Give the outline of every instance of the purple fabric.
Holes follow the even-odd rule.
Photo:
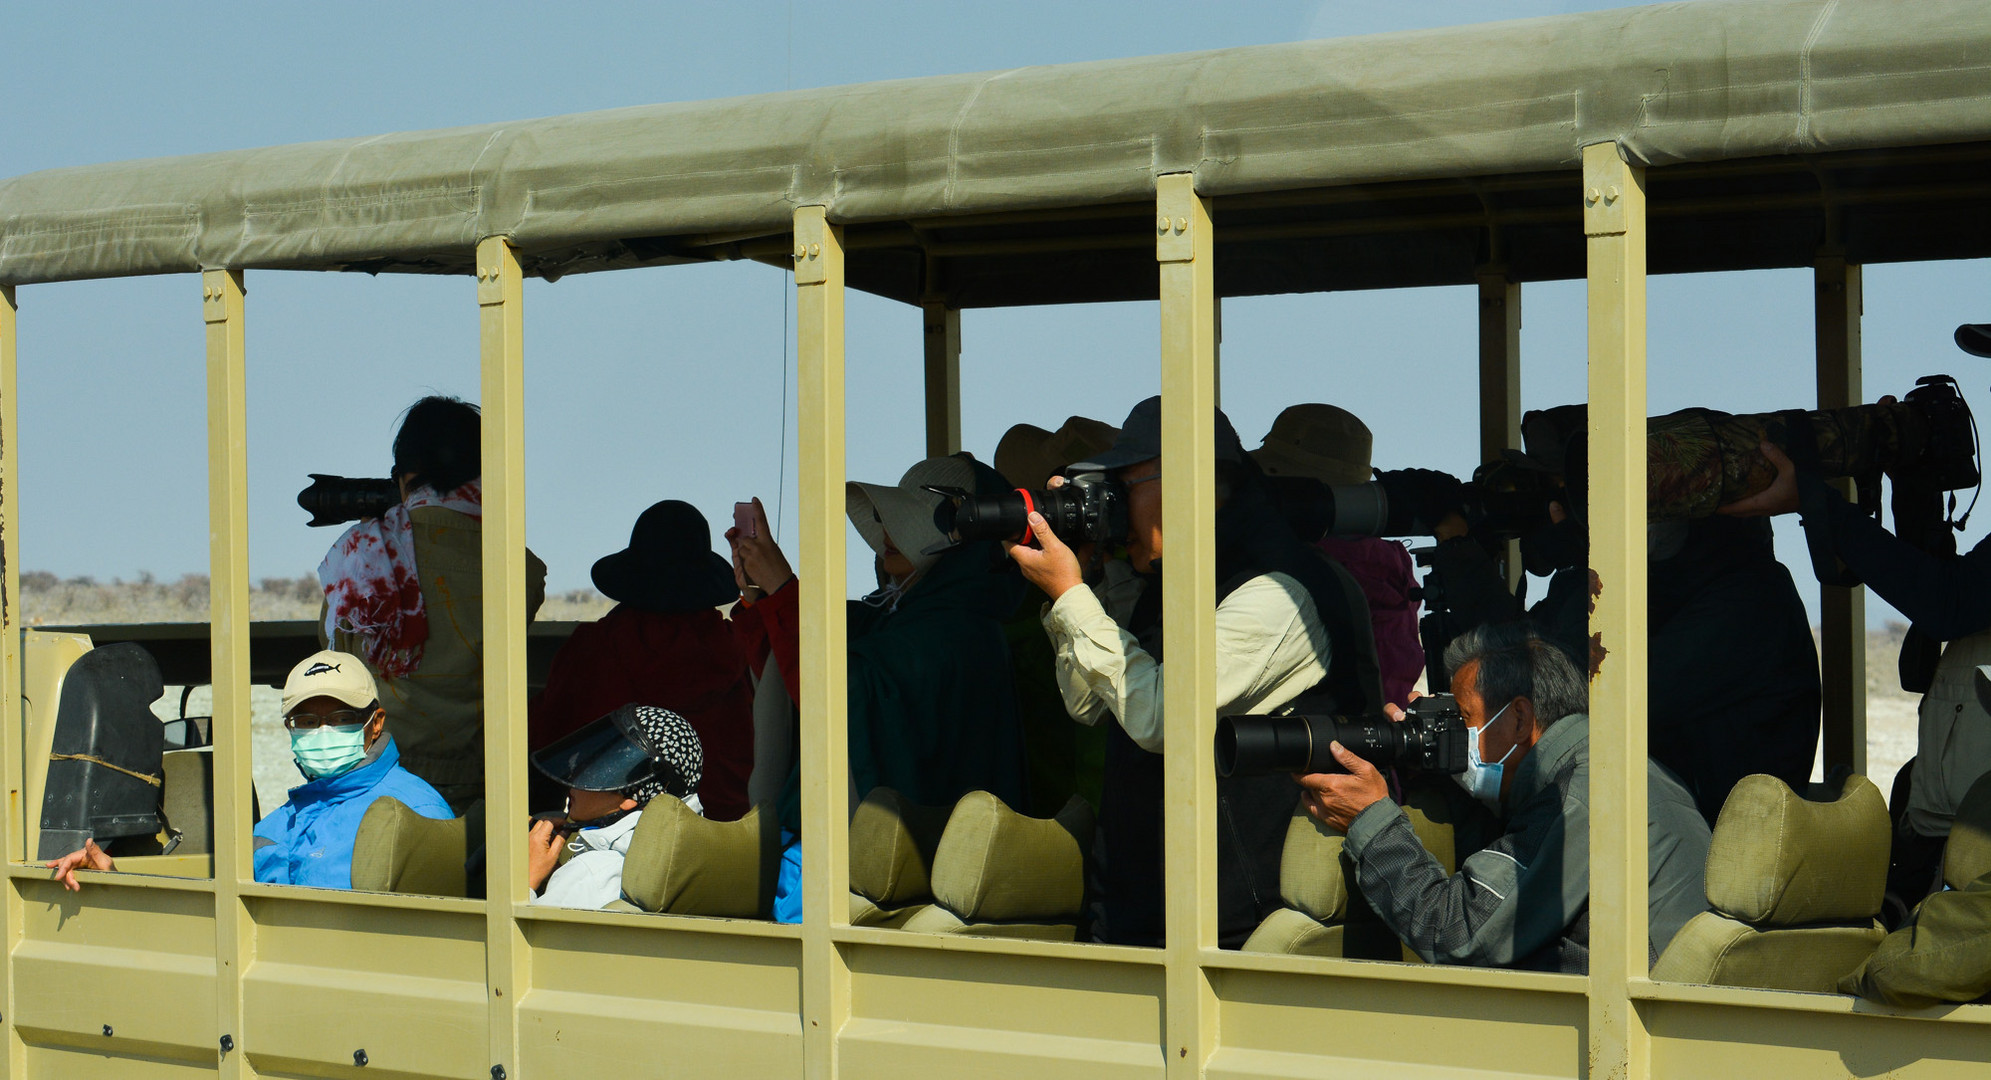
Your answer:
[[[1319,548],[1346,568],[1358,581],[1369,604],[1383,688],[1387,702],[1403,705],[1424,668],[1425,659],[1418,633],[1420,602],[1411,595],[1417,586],[1409,554],[1400,542],[1374,537],[1329,537],[1318,542]]]

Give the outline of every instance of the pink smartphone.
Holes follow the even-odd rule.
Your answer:
[[[734,513],[734,524],[740,535],[748,537],[757,537],[757,529],[753,502],[735,502]]]

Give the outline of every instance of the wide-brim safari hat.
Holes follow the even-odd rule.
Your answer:
[[[596,561],[591,576],[598,590],[607,597],[640,609],[665,613],[693,611],[718,607],[737,601],[739,593],[729,560],[712,551],[708,522],[694,506],[678,500],[664,500],[646,509],[633,526],[629,547]]]
[[[1349,486],[1365,483],[1372,478],[1371,457],[1374,435],[1357,416],[1336,406],[1323,403],[1309,403],[1290,406],[1277,416],[1261,447],[1250,454],[1267,476],[1295,476],[1313,478],[1330,485]]]
[[[884,555],[888,536],[892,547],[910,561],[916,572],[924,572],[955,542],[951,536],[952,501],[928,487],[956,489],[971,493],[978,490],[974,464],[966,457],[946,456],[926,459],[912,466],[895,486],[850,481],[846,486],[846,510],[852,524],[875,554]]]
[[[995,451],[994,467],[1012,486],[1036,491],[1044,489],[1050,477],[1060,474],[1071,464],[1104,452],[1114,445],[1120,430],[1102,421],[1080,416],[1071,416],[1054,432],[1029,424],[1017,424],[1004,434]]]

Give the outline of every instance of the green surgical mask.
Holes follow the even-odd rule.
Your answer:
[[[293,753],[300,770],[309,780],[341,775],[357,766],[365,758],[367,725],[360,724],[347,727],[327,726],[290,732]]]

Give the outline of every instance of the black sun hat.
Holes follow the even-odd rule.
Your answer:
[[[1954,336],[1955,342],[1962,350],[1975,356],[1991,358],[1991,324],[1964,324],[1957,327]]]
[[[737,600],[739,593],[730,562],[712,550],[708,522],[696,508],[679,500],[665,500],[652,505],[637,518],[628,547],[595,562],[591,576],[598,590],[609,598],[642,609],[667,613],[719,607]]]

